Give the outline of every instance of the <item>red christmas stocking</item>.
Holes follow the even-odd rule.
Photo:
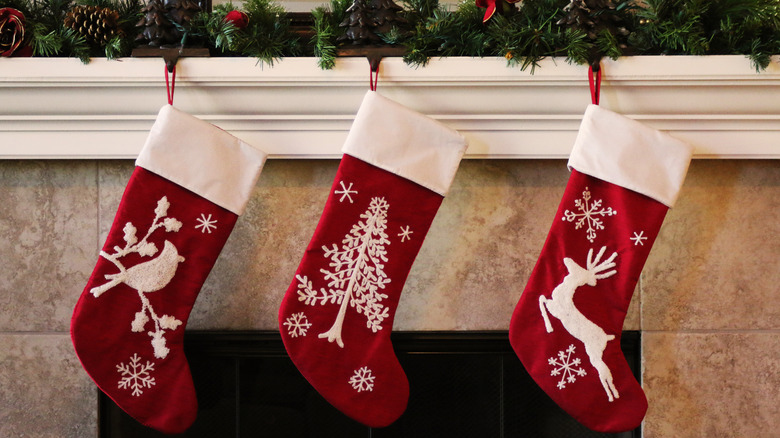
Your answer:
[[[408,399],[408,381],[394,353],[390,340],[390,333],[397,304],[408,273],[457,169],[467,144],[461,136],[437,122],[372,92],[368,92],[358,112],[343,149],[343,157],[318,226],[280,307],[279,322],[283,341],[290,357],[302,374],[325,399],[348,416],[370,427],[386,427],[404,412]]]
[[[640,424],[647,408],[647,402],[641,387],[632,375],[620,348],[620,339],[626,312],[641,271],[668,209],[674,204],[688,168],[692,152],[689,146],[662,133],[592,104],[587,109],[569,161],[572,173],[554,221],[537,263],[511,319],[509,335],[512,346],[532,378],[561,407],[584,425],[596,431],[613,432],[631,430]]]
[[[197,402],[188,364],[182,349],[183,334],[192,306],[238,217],[243,211],[265,160],[266,155],[216,127],[166,105],[161,110],[140,155],[95,268],[75,308],[71,324],[71,336],[77,354],[84,368],[100,389],[129,414],[145,425],[166,433],[178,433],[187,429],[196,418]]]

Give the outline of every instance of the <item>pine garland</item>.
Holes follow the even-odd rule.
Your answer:
[[[88,63],[91,57],[106,57],[110,59],[129,55],[133,46],[132,40],[135,36],[136,32],[133,26],[139,15],[141,6],[140,0],[87,0],[79,4],[87,6],[95,6],[108,7],[118,11],[120,16],[119,23],[120,34],[111,39],[105,47],[94,47],[89,45],[84,37],[64,25],[66,13],[77,4],[69,0],[10,0],[10,6],[21,11],[25,14],[32,36],[30,40],[30,44],[33,50],[33,56],[48,57],[78,57],[83,63]]]
[[[319,58],[317,63],[321,69],[332,69],[335,65],[337,42],[338,38],[345,33],[345,29],[338,25],[346,18],[347,10],[353,1],[349,0],[331,0],[330,5],[317,7],[311,12],[314,20],[314,34],[311,40],[311,44],[313,48],[313,55]]]
[[[300,40],[290,31],[290,22],[283,7],[268,0],[246,0],[244,4],[244,12],[248,15],[249,26],[238,33],[230,49],[245,56],[255,57],[262,63],[272,65],[274,61],[286,56],[296,56],[301,53]]]
[[[646,7],[638,10],[637,15],[639,22],[630,41],[644,54],[697,55],[727,55],[742,54],[747,55],[757,70],[765,69],[769,64],[771,55],[780,53],[780,3],[776,0],[646,0]]]
[[[780,2],[776,0],[611,0],[610,9],[592,11],[582,6],[575,11],[569,0],[522,0],[514,13],[505,15],[495,14],[487,23],[483,23],[484,9],[478,8],[473,0],[466,0],[453,8],[440,5],[437,0],[398,0],[404,9],[399,14],[407,23],[403,29],[395,28],[380,36],[384,42],[406,46],[405,62],[414,66],[425,66],[432,57],[459,56],[504,56],[509,65],[532,70],[546,57],[564,57],[570,63],[584,64],[603,57],[615,58],[626,55],[745,55],[758,72],[768,66],[772,55],[780,54]],[[269,64],[285,56],[317,56],[320,68],[333,68],[344,28],[340,26],[353,0],[330,0],[330,5],[312,10],[313,24],[311,41],[304,41],[293,31],[285,9],[271,0],[246,0],[240,10],[247,15],[249,25],[240,29],[225,20],[226,15],[237,8],[229,3],[216,6],[212,12],[200,12],[180,30],[185,44],[199,44],[210,49],[212,56],[250,56]],[[141,15],[144,0],[0,0],[0,7],[18,8],[25,16],[33,55],[43,57],[62,56],[77,57],[86,63],[92,57],[116,58],[130,55],[139,31],[135,26]],[[77,4],[111,8],[119,13],[119,32],[103,47],[90,46],[84,37],[63,25],[65,15]],[[580,19],[584,13],[596,21],[605,19],[605,14],[612,14],[615,22],[620,22],[621,33],[608,28],[586,29],[578,28],[573,17]]]

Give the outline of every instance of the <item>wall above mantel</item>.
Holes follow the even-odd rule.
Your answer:
[[[97,58],[87,65],[70,58],[1,59],[0,92],[4,104],[0,108],[0,159],[51,159],[136,158],[160,106],[167,103],[162,59],[128,58],[112,61]],[[567,158],[585,108],[590,102],[586,67],[567,64],[564,60],[545,59],[534,73],[506,66],[504,58],[434,58],[427,67],[414,69],[398,58],[387,58],[380,65],[379,93],[435,118],[466,135],[470,143],[467,158]],[[258,65],[254,58],[185,58],[178,62],[174,106],[215,124],[270,154],[271,158],[336,158],[363,95],[368,88],[369,68],[365,58],[340,58],[334,70],[320,71],[314,58],[288,58],[270,65]],[[766,71],[757,74],[744,56],[682,57],[643,56],[603,62],[602,106],[668,132],[695,145],[695,158],[780,158],[780,65],[776,58]]]

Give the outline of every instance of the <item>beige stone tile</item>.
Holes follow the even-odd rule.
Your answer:
[[[644,329],[655,330],[699,329],[780,329],[780,302],[777,298],[780,270],[778,263],[780,248],[780,165],[772,160],[751,161],[695,160],[692,165],[677,204],[670,212],[652,251],[643,275],[642,325]]]
[[[97,410],[97,388],[82,369],[74,352],[68,335],[38,335],[0,334],[0,411],[0,437],[70,438],[87,438],[96,436]]]
[[[192,329],[278,329],[277,315],[280,304],[319,220],[339,163],[337,160],[269,160],[266,164],[244,215],[240,217],[195,304],[188,327]]]
[[[99,202],[99,223],[98,250],[103,246],[111,227],[127,184],[135,168],[134,160],[109,160],[98,162]]]
[[[635,290],[631,300],[623,326],[623,330],[641,330],[641,287],[639,284]]]
[[[541,160],[463,160],[450,193],[443,203],[410,274],[399,304],[395,325],[395,330],[507,330],[511,316],[541,250],[568,178],[565,162]]]
[[[560,160],[465,160],[461,165],[453,186],[434,222],[430,232],[412,269],[399,305],[395,326],[396,330],[507,330],[511,316],[541,251],[569,177],[565,162]],[[639,300],[633,300],[625,328],[639,329]]]
[[[777,358],[780,347],[780,332],[765,332],[703,333],[671,333],[655,332],[645,333],[643,337],[643,385],[650,405],[644,423],[644,437],[649,438],[688,437],[714,437],[733,438],[770,436],[780,429],[780,408],[777,403],[777,395],[780,384],[780,363]]]
[[[97,218],[97,196],[96,163],[89,161],[0,161],[0,244],[0,331],[63,331],[68,329],[73,308],[84,287],[95,262]]]

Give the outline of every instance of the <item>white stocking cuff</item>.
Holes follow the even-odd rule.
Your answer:
[[[267,156],[265,152],[256,149],[217,127],[168,105],[161,108],[144,146],[137,159],[136,164],[185,188],[238,215],[243,213]]]
[[[419,184],[443,196],[447,194],[462,157],[467,147],[466,140],[455,131],[432,119],[384,97],[370,90],[365,96],[342,150],[347,154]]]
[[[691,146],[666,134],[621,115],[594,105],[589,105],[586,111],[568,163],[569,167],[581,172],[648,196],[670,207],[674,205],[687,172],[693,150]]]

